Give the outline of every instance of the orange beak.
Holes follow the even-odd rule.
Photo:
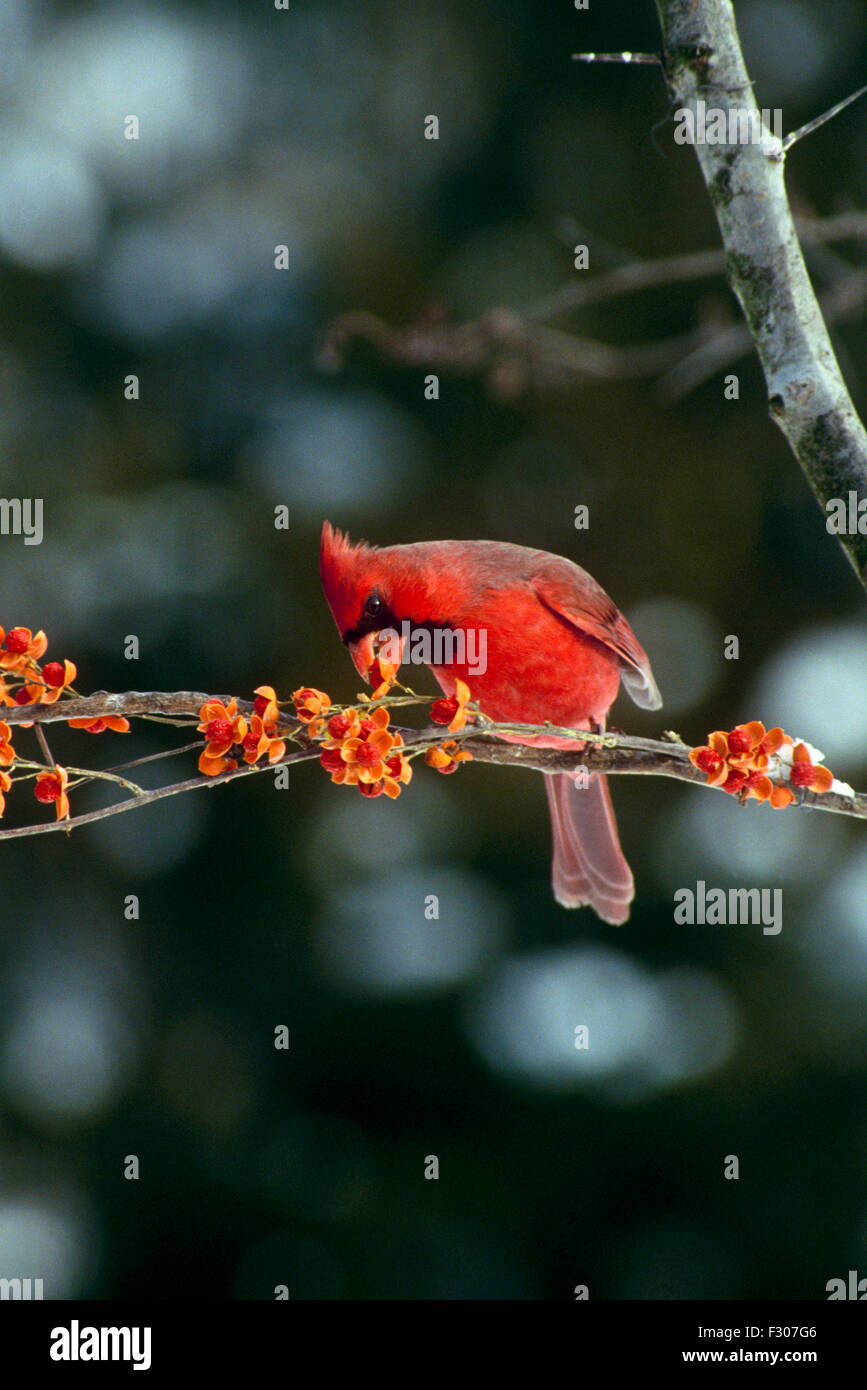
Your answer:
[[[357,671],[362,678],[369,684],[368,673],[375,659],[375,642],[376,634],[372,632],[367,634],[356,642],[348,643],[348,650]]]
[[[356,642],[348,643],[348,649],[356,669],[365,681],[369,684],[369,671],[377,656],[377,645],[381,633],[374,631],[367,634]],[[398,658],[394,663],[396,669],[401,665],[405,641],[404,637],[398,638],[399,648]],[[388,656],[390,644],[393,652],[394,638],[392,636],[391,643],[387,643],[383,651],[383,656]]]

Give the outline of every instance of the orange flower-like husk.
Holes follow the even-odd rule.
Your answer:
[[[357,765],[346,763],[341,769],[337,769],[331,773],[331,781],[336,784],[341,785],[356,785],[361,779],[359,775],[360,771]]]
[[[472,760],[472,754],[469,750],[459,749],[457,743],[452,740],[425,750],[425,762],[430,766],[440,770],[462,761]]]
[[[390,772],[386,766],[383,772],[383,788],[386,795],[393,799],[400,795],[401,784],[408,785],[412,777],[412,767],[407,759],[401,756],[399,770],[396,775]]]
[[[10,726],[4,722],[0,721],[0,766],[8,766],[13,762],[16,755],[11,743],[12,732]]]
[[[326,693],[310,687],[304,687],[293,692],[292,699],[295,704],[297,717],[304,722],[309,722],[316,719],[331,708],[330,696]]]
[[[723,731],[715,731],[709,735],[707,744],[690,750],[689,759],[697,768],[699,755],[708,748],[718,753],[723,760],[718,772],[707,775],[707,786],[723,786],[733,770],[750,776],[758,772],[764,774],[771,757],[785,744],[791,745],[793,740],[778,727],[766,731],[761,721],[752,721],[735,727],[748,735],[751,747],[745,753],[732,753],[729,743],[730,735]],[[751,786],[741,789],[747,797],[752,797],[762,803],[766,801],[776,809],[783,809],[796,798],[788,788],[772,782],[770,778],[764,775]]]
[[[40,702],[43,692],[45,688],[43,683],[30,680],[25,682],[16,694],[20,695],[20,690],[24,688],[28,697],[27,704],[36,704]],[[18,704],[18,700],[13,700],[13,704]]]
[[[767,776],[762,776],[752,786],[745,788],[746,796],[755,798],[761,803],[768,802],[773,809],[784,809],[794,801],[794,795],[788,787],[773,783]]]
[[[368,783],[379,781],[385,775],[384,770],[385,759],[389,756],[394,742],[391,736],[384,731],[378,731],[368,736],[368,740],[352,739],[345,741],[341,748],[341,756],[347,764],[357,770],[357,780]],[[372,744],[381,755],[373,765],[362,765],[357,761],[357,750],[366,742]]]
[[[64,681],[62,686],[56,687],[43,686],[42,692],[40,696],[40,703],[44,705],[52,704],[58,700],[66,687],[73,682],[77,674],[77,669],[74,663],[65,658],[64,663]]]
[[[405,757],[401,756],[400,763],[400,768],[396,779],[407,786],[412,778],[413,770],[411,764]]]
[[[454,696],[457,700],[458,704],[457,712],[448,726],[448,733],[455,733],[462,729],[467,724],[467,715],[464,708],[471,698],[469,687],[459,678],[456,682]]]
[[[65,768],[57,763],[50,774],[42,774],[36,781],[49,780],[58,784],[61,792],[54,803],[56,810],[56,819],[61,820],[69,817],[69,803],[66,789],[68,781],[68,774]]]
[[[198,765],[199,770],[203,775],[216,776],[225,771],[236,769],[238,765],[236,759],[223,756],[215,757],[209,757],[205,749],[199,756]]]
[[[254,694],[265,698],[269,702],[261,716],[263,727],[267,730],[276,723],[279,717],[279,711],[276,694],[274,688],[267,685],[263,685],[255,689]]]
[[[752,721],[746,725],[736,726],[747,733],[751,739],[751,749],[744,754],[734,754],[728,751],[728,760],[731,766],[744,771],[761,769],[767,766],[769,757],[777,753],[784,744],[792,745],[792,740],[779,726],[765,732],[762,722]]]
[[[823,766],[816,766],[814,770],[814,777],[809,789],[817,793],[824,794],[830,790],[833,782],[833,775],[830,770]]]
[[[768,776],[762,775],[749,785],[744,788],[745,793],[747,797],[751,797],[763,803],[771,798],[774,788],[774,784]]]
[[[812,765],[809,753],[804,743],[799,743],[793,750],[793,763],[807,763],[813,767],[813,777],[806,789],[821,794],[830,790],[833,780],[833,775],[828,768],[821,765]]]
[[[270,741],[266,735],[262,734],[259,738],[255,750],[244,749],[244,760],[247,764],[252,765],[259,761],[259,760],[268,749]]]
[[[377,782],[385,776],[384,763],[393,750],[401,741],[399,737],[388,732],[389,715],[387,709],[381,707],[368,716],[376,727],[364,738],[350,730],[342,741],[329,740],[325,745],[338,747],[344,762],[358,772],[354,779],[344,779],[369,783]],[[361,766],[357,761],[357,752],[363,743],[372,744],[381,756],[372,767]]]
[[[752,750],[757,747],[765,736],[765,729],[763,724],[759,721],[750,721],[745,724],[734,726],[738,731],[746,733],[750,740],[750,746]]]
[[[267,752],[269,764],[284,756],[287,747],[284,741],[270,736],[265,725],[264,716],[253,715],[250,722],[250,733],[258,737],[256,749],[252,751],[245,749],[244,760],[249,764],[254,764]]]
[[[795,799],[793,792],[786,786],[775,785],[769,799],[770,806],[775,809],[784,809],[792,803]]]
[[[387,730],[390,720],[389,712],[385,707],[381,707],[367,715],[362,716],[365,718],[369,718],[374,724],[378,730]]]
[[[394,745],[394,737],[385,730],[380,729],[372,732],[366,738],[356,737],[351,737],[344,740],[341,745],[341,754],[346,762],[355,762],[358,749],[366,743],[376,748],[381,757],[385,757],[390,751]]]
[[[83,730],[93,733],[103,732],[107,729],[113,731],[123,733],[130,731],[130,723],[126,718],[115,716],[100,716],[95,718],[71,719],[67,721],[69,727]]]
[[[220,700],[209,700],[200,710],[200,723],[197,727],[197,731],[205,733],[212,720],[219,719],[225,720],[231,724],[232,732],[228,739],[217,742],[208,741],[199,762],[200,770],[208,775],[216,775],[202,766],[202,759],[214,766],[221,760],[226,760],[226,767],[231,762],[235,768],[238,762],[224,757],[235,744],[243,742],[248,730],[246,718],[237,714],[237,701],[233,698],[226,707]]]
[[[761,740],[760,751],[768,755],[772,755],[778,752],[784,744],[791,745],[793,741],[789,736],[784,734],[783,730],[777,726],[768,731]]]
[[[700,769],[707,778],[707,786],[722,785],[726,780],[731,769],[727,761],[729,757],[728,740],[726,733],[719,731],[714,731],[709,735],[707,744],[691,749],[689,756],[691,762],[698,767],[698,756],[708,748],[721,756],[722,760],[720,767],[716,773],[707,773]]]
[[[381,681],[372,692],[371,699],[375,700],[387,694],[396,681],[396,668],[392,663],[376,658],[379,669]],[[390,794],[386,788],[386,794]]]
[[[358,712],[354,709],[348,708],[342,712],[351,717],[351,723],[343,738],[337,738],[330,736],[324,740],[322,746],[326,749],[340,749],[345,741],[347,739],[359,737],[360,725],[360,720]]]
[[[25,674],[29,663],[39,660],[46,650],[48,643],[46,635],[42,630],[33,635],[28,627],[22,630],[28,634],[28,645],[25,651],[21,653],[0,652],[0,667],[16,674]],[[0,627],[0,641],[5,641],[5,632]]]
[[[197,727],[197,731],[206,732],[207,727],[214,719],[223,719],[234,725],[237,717],[237,701],[233,698],[227,707],[222,701],[214,699],[206,702],[199,711],[200,723]]]

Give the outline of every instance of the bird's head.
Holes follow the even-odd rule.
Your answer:
[[[393,608],[394,570],[389,565],[384,552],[363,542],[354,545],[346,535],[325,521],[322,529],[320,553],[320,571],[324,592],[342,640],[347,647],[358,672],[366,681],[376,655],[376,638],[381,631],[392,628],[400,632],[400,621]]]

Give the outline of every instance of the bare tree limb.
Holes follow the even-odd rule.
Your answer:
[[[43,724],[66,721],[70,719],[106,717],[110,716],[127,717],[142,715],[154,715],[198,717],[199,710],[210,699],[229,700],[229,696],[206,695],[200,692],[144,692],[132,691],[115,694],[103,690],[89,696],[66,699],[47,705],[11,706],[0,711],[0,718],[11,726],[31,722]],[[239,709],[252,709],[252,702],[239,701]]]
[[[867,499],[867,437],[846,388],[807,272],[785,190],[783,143],[769,138],[763,141],[728,144],[697,142],[694,147],[721,232],[729,281],[741,304],[764,371],[771,415],[784,433],[821,506],[852,491]],[[655,0],[663,35],[666,76],[674,102],[695,114],[699,99],[715,110],[745,112],[757,118],[758,109],[741,50],[731,0]],[[867,588],[867,536],[856,533],[837,537],[862,583]]]
[[[724,274],[726,269],[726,254],[721,248],[712,248],[660,258],[651,261],[633,260],[599,274],[570,282],[528,311],[525,316],[535,322],[544,322],[614,298],[648,289],[687,283]],[[858,241],[867,240],[867,215],[857,210],[826,218],[801,217],[795,221],[803,245],[819,245],[851,240]]]
[[[322,337],[318,361],[323,370],[338,370],[352,342],[366,341],[383,359],[401,367],[428,369],[454,376],[483,375],[493,396],[509,402],[532,390],[541,393],[569,390],[578,381],[619,381],[661,376],[659,387],[663,400],[676,400],[754,349],[750,327],[741,321],[706,323],[687,333],[654,342],[617,347],[550,327],[551,321],[590,306],[636,292],[725,274],[726,254],[718,247],[700,251],[651,261],[632,260],[610,270],[569,283],[535,305],[521,311],[497,307],[477,319],[457,324],[427,314],[399,329],[369,311],[351,311],[335,318]],[[803,218],[798,224],[805,242],[817,246],[840,241],[867,239],[867,214],[848,212],[829,219]],[[860,314],[867,296],[865,272],[852,269],[824,294],[820,303],[828,325]]]
[[[577,379],[614,381],[656,375],[703,342],[702,329],[662,341],[619,348],[533,322],[532,317],[507,309],[494,309],[476,320],[461,324],[416,322],[398,330],[370,312],[356,311],[342,315],[330,325],[320,347],[319,364],[328,371],[338,369],[352,340],[369,342],[384,359],[401,366],[425,368],[457,376],[485,375],[492,394],[502,400],[511,400],[531,389],[547,392],[571,387]]]

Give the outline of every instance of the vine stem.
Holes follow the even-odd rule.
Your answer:
[[[475,761],[532,770],[548,775],[584,769],[610,775],[654,775],[706,786],[706,778],[689,760],[690,747],[677,735],[669,732],[660,740],[639,738],[611,730],[595,732],[559,728],[551,725],[497,724],[483,716],[451,735],[442,725],[431,725],[419,730],[391,726],[402,738],[405,749],[414,756],[451,738],[471,752]],[[296,743],[278,763],[245,765],[215,776],[196,776],[160,788],[144,789],[111,771],[69,768],[77,777],[110,780],[132,793],[127,800],[64,820],[0,830],[0,840],[73,829],[163,800],[168,797],[319,758],[322,746],[308,735],[306,724],[282,710],[278,720],[278,730]],[[10,725],[63,722],[71,718],[171,716],[187,720],[197,719],[202,705],[209,699],[231,700],[229,696],[209,696],[199,692],[100,692],[47,706],[11,708],[2,715]],[[800,806],[867,820],[867,794],[801,792]],[[429,698],[406,692],[373,700],[361,695],[352,703],[395,708],[427,703]],[[512,742],[505,739],[557,739],[582,744],[574,750],[544,747],[528,742]],[[253,713],[253,701],[237,700],[238,711],[246,715]],[[44,770],[36,763],[17,759],[18,766]],[[167,751],[167,757],[200,745],[188,745]],[[128,764],[155,760],[158,755]],[[332,713],[345,707],[334,705]]]

